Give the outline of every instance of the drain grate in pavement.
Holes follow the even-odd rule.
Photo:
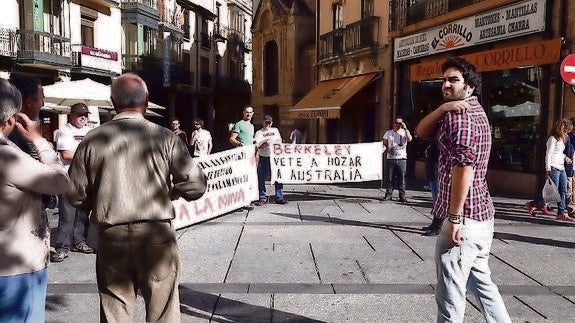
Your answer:
[[[356,204],[363,203],[369,203],[373,201],[374,200],[369,199],[355,198],[348,198],[344,199],[341,199],[342,202],[353,203],[358,203]]]

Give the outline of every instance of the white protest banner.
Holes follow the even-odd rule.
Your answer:
[[[377,180],[382,180],[382,141],[372,143],[346,144],[273,144],[271,161],[271,181],[287,184],[318,183],[359,182]]]
[[[257,171],[255,159],[255,147],[251,145],[236,148],[213,154],[196,158],[196,161],[208,177],[206,193],[198,200],[188,202],[181,198],[172,202],[175,210],[175,215],[174,225],[176,229],[213,218],[250,204],[253,201],[258,199],[258,192]]]

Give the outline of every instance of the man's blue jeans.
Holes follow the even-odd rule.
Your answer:
[[[47,276],[48,270],[46,268],[35,272],[9,276],[4,276],[0,277],[0,322],[45,322],[45,305],[47,285]]]
[[[259,161],[257,169],[258,177],[259,200],[267,200],[266,188],[265,183],[266,179],[270,176],[271,167],[270,162],[270,157],[265,157],[259,156]],[[274,183],[275,189],[275,197],[276,201],[283,200],[283,183]]]
[[[567,184],[567,178],[565,170],[559,170],[551,167],[551,173],[550,175],[552,180],[557,186],[561,199],[557,204],[558,209],[556,214],[561,214],[565,213],[565,200]]]
[[[393,183],[394,177],[397,177],[398,183],[399,198],[405,198],[405,178],[407,163],[407,159],[387,159],[387,180],[386,195],[392,196],[393,187]]]
[[[458,247],[451,245],[445,232],[448,221],[444,221],[442,231],[438,237],[436,244],[436,252],[435,256],[437,277],[436,300],[438,307],[437,322],[463,322],[466,304],[466,294],[467,288],[478,298],[482,312],[487,322],[501,323],[511,322],[510,318],[497,287],[491,279],[491,273],[488,263],[489,255],[493,237],[494,223],[493,219],[484,221],[476,221],[464,217],[464,222],[461,226],[461,237],[462,245]]]

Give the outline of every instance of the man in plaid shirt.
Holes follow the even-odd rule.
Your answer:
[[[436,217],[448,219],[444,223],[436,244],[436,266],[438,282],[436,292],[436,300],[438,307],[438,322],[463,322],[466,303],[466,286],[469,286],[480,302],[481,308],[487,322],[511,322],[510,318],[497,287],[491,279],[488,260],[493,237],[495,211],[485,177],[487,170],[491,146],[491,131],[488,118],[474,93],[480,91],[481,79],[475,67],[462,58],[452,58],[445,61],[442,66],[443,78],[442,92],[445,103],[422,119],[415,132],[421,136],[427,136],[437,130],[436,135],[440,150],[438,176],[438,197],[432,212]]]

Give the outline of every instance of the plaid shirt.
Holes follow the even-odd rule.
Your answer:
[[[450,112],[445,115],[439,126],[437,137],[440,152],[438,174],[438,197],[433,209],[434,216],[441,218],[447,218],[450,203],[451,181],[452,169],[457,166],[472,166],[474,170],[474,176],[470,191],[465,200],[463,210],[463,216],[474,220],[483,221],[493,218],[495,212],[493,204],[485,177],[487,172],[488,164],[492,141],[490,125],[486,114],[475,96],[465,99],[472,107],[462,114],[458,114]]]

